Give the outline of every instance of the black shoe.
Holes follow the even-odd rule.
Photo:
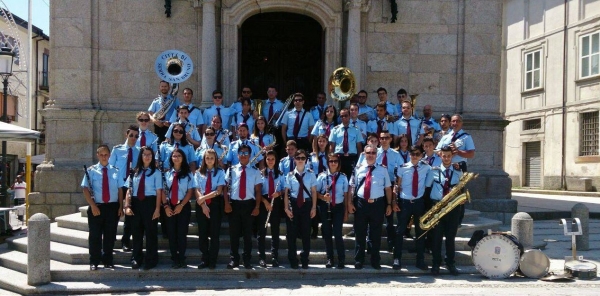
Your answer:
[[[424,262],[420,262],[415,265],[418,269],[424,270],[422,271],[427,271],[429,269],[427,265],[427,264],[424,263]]]
[[[239,267],[239,263],[232,260],[232,261],[229,262],[227,266],[227,269],[231,269]]]
[[[245,269],[252,269],[252,267],[253,267],[249,261],[244,261],[243,265]]]
[[[271,263],[273,268],[274,267],[279,267],[279,263],[277,259],[276,258],[272,258]]]
[[[438,266],[434,266],[436,265],[432,266],[431,270],[431,274],[435,276],[439,275],[440,273],[440,267]]]
[[[184,261],[180,261],[179,263],[179,267],[181,268],[185,268],[184,269],[188,267],[186,262]]]
[[[267,268],[267,265],[264,259],[260,259],[259,262],[259,266],[265,268]]]
[[[337,269],[344,269],[345,267],[345,261],[343,260],[338,260]]]
[[[125,252],[130,252],[132,250],[131,247],[130,242],[128,241],[122,241],[122,250]]]
[[[216,264],[209,264],[209,268],[210,270],[214,270],[216,268]]]
[[[388,243],[388,251],[389,253],[393,253],[394,249],[394,244],[392,243]]]
[[[332,268],[333,264],[332,265],[332,261],[331,259],[327,259],[327,261],[325,265],[326,268]]]
[[[197,268],[199,269],[203,269],[207,267],[209,266],[205,263],[207,262],[201,261]]]
[[[139,269],[140,267],[140,266],[136,260],[132,260],[131,262],[132,266],[132,269]]]
[[[451,275],[452,274],[454,276],[458,276],[460,274],[455,265],[447,265],[447,268]]]
[[[401,268],[401,264],[399,259],[394,259],[393,264],[392,266],[393,270],[400,270]]]
[[[351,237],[355,237],[355,233],[353,228],[349,233],[344,236]]]
[[[363,268],[363,263],[359,262],[355,262],[354,267],[359,270]]]
[[[295,263],[290,263],[290,267],[293,269],[298,269],[299,267],[298,263],[297,262]]]
[[[381,269],[381,265],[377,263],[372,263],[371,265],[375,270],[379,270]]]
[[[177,262],[173,262],[171,266],[172,269],[178,269],[180,268],[180,264]]]
[[[308,269],[308,262],[303,262],[302,265],[302,269]]]
[[[315,233],[314,230],[311,235],[311,239],[317,239],[318,235],[316,231]]]
[[[93,264],[91,264],[90,267],[90,271],[96,271],[98,268],[98,266]]]
[[[109,268],[114,269],[115,267],[116,266],[112,263],[107,263],[109,264],[104,264],[104,268]]]

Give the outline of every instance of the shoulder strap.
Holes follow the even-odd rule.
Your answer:
[[[365,176],[359,183],[357,187],[355,187],[354,192],[354,196],[358,196],[357,195],[359,189],[364,183],[366,179],[366,174]],[[369,170],[371,170],[371,174],[372,172],[375,168],[375,166],[374,166]]]
[[[308,190],[304,184],[303,179],[301,182],[302,177],[297,173],[294,174],[294,175],[298,182],[302,185],[303,189],[308,195],[310,197],[312,197],[310,192]]]

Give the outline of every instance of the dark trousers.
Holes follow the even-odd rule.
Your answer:
[[[302,241],[302,250],[300,254],[300,259],[302,263],[308,263],[308,259],[310,252],[310,233],[311,223],[310,212],[312,207],[312,203],[311,199],[306,199],[302,207],[298,207],[296,198],[291,198],[290,201],[292,208],[293,216],[293,220],[287,219],[287,232],[288,254],[288,259],[291,265],[298,265],[296,240],[299,236]]]
[[[446,249],[446,257],[445,261],[446,265],[454,265],[455,261],[455,239],[459,224],[459,220],[461,212],[459,208],[457,207],[441,218],[439,223],[431,230],[433,239],[433,259],[432,266],[441,266],[442,257],[441,253],[442,249],[442,243],[444,236],[446,239],[445,243]],[[435,200],[433,204],[437,203]]]
[[[396,228],[394,225],[394,217],[393,212],[390,216],[385,216],[386,226],[386,232],[387,238],[388,248],[391,248],[391,246],[395,246],[396,234]],[[387,207],[387,203],[384,203],[384,212]],[[392,189],[394,186],[394,182],[392,182]]]
[[[158,219],[151,219],[156,209],[156,196],[147,196],[143,201],[141,201],[135,197],[131,199],[131,209],[134,215],[130,216],[133,236],[133,244],[132,259],[140,263],[144,262],[146,266],[152,267],[158,265],[158,239],[157,235],[158,227]],[[146,240],[146,255],[143,254],[143,245],[144,237]]]
[[[383,218],[385,214],[385,197],[376,198],[371,204],[362,198],[354,198],[353,202],[356,209],[354,216],[355,244],[355,261],[357,262],[364,263],[365,255],[366,243],[367,227],[369,230],[369,235],[372,243],[371,252],[371,264],[379,264],[380,262],[381,237]]]
[[[251,214],[256,204],[254,199],[241,201],[235,200],[231,200],[232,211],[229,216],[230,250],[230,259],[238,264],[240,259],[239,250],[239,241],[242,236],[244,245],[242,256],[244,261],[250,263],[252,248],[252,227],[254,218]]]
[[[96,216],[92,214],[91,207],[87,210],[89,230],[89,234],[88,238],[89,244],[90,264],[97,265],[101,262],[106,265],[110,265],[113,264],[113,250],[116,239],[117,229],[119,218],[118,213],[119,209],[119,205],[118,201],[113,203],[108,203],[96,204],[100,211],[100,215]]]
[[[185,257],[187,246],[187,237],[189,224],[191,216],[191,206],[188,201],[179,214],[166,218],[167,230],[169,234],[168,240],[169,242],[169,247],[171,255],[171,259],[175,262],[182,262],[187,258]]]
[[[124,223],[123,234],[121,240],[122,244],[130,244],[132,235],[132,224],[133,216],[130,216],[124,215]],[[128,189],[128,187],[120,187],[123,192],[123,196],[125,197]]]
[[[221,224],[224,211],[224,207],[223,196],[212,198],[209,206],[208,204],[210,218],[206,217],[202,210],[202,207],[196,204],[196,218],[198,227],[199,243],[199,249],[201,252],[201,261],[205,262],[209,267],[213,267],[216,265],[220,246],[220,236]]]
[[[421,198],[410,200],[400,198],[398,199],[401,210],[398,214],[398,224],[396,232],[397,237],[395,245],[394,254],[394,259],[401,259],[402,255],[402,251],[403,241],[402,237],[407,226],[412,216],[413,216],[416,235],[416,243],[417,263],[424,262],[424,238],[417,239],[423,232],[419,225],[419,219],[424,213],[424,200]]]
[[[335,242],[338,258],[341,261],[345,261],[345,250],[342,232],[343,221],[345,210],[345,206],[343,202],[330,206],[330,215],[328,212],[328,203],[318,199],[318,209],[322,223],[322,236],[325,242],[327,259],[333,260],[333,241],[332,236],[335,237]],[[327,216],[331,216],[331,220],[329,220]]]
[[[162,126],[160,127],[155,124],[154,127],[154,132],[158,137],[158,144],[163,143],[161,142],[165,141],[165,136],[169,128],[170,127],[166,127]]]
[[[308,138],[309,137],[300,138],[288,137],[288,140],[293,140],[296,142],[298,149],[298,150],[302,149],[309,153],[312,151],[312,146]],[[293,127],[294,126],[290,127],[293,128]]]
[[[280,225],[282,216],[284,215],[283,210],[283,197],[274,198],[271,215],[269,219],[271,230],[271,257],[277,259],[279,254],[280,238]],[[258,228],[258,250],[260,259],[266,260],[266,239],[267,229],[265,225],[268,214],[268,212],[263,204],[261,203],[260,211],[258,221],[259,219]],[[263,195],[264,199],[268,195]]]
[[[341,170],[348,178],[349,181],[351,177],[353,172],[354,167],[357,163],[359,156],[356,154],[351,154],[347,156],[345,156],[342,154],[338,154],[339,160],[340,160]]]

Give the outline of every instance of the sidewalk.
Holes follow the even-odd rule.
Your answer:
[[[599,196],[589,196],[590,192],[577,192],[538,190],[521,190],[513,190],[512,199],[518,200],[518,212],[526,212],[530,214],[534,220],[544,220],[566,218],[571,218],[571,210],[574,205],[578,203],[582,203],[588,207],[590,214],[590,218],[600,219],[600,193],[593,193]],[[586,194],[585,196],[581,194]]]

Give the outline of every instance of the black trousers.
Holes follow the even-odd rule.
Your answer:
[[[402,255],[403,240],[402,237],[407,226],[412,216],[413,216],[416,235],[416,243],[417,263],[424,262],[424,238],[417,239],[423,232],[420,227],[418,222],[420,218],[424,213],[424,209],[425,207],[423,198],[421,198],[410,200],[400,198],[398,199],[401,210],[397,215],[398,217],[398,224],[396,232],[397,239],[395,244],[394,255],[394,259],[401,259]]]
[[[170,127],[166,127],[162,126],[160,127],[155,124],[154,127],[154,132],[158,137],[158,144],[163,143],[161,142],[165,141],[165,136],[169,128]]]
[[[345,206],[343,202],[330,206],[331,220],[327,219],[329,215],[328,210],[328,203],[322,200],[318,200],[318,204],[317,204],[322,223],[322,236],[325,242],[327,259],[334,260],[333,251],[333,241],[332,236],[335,237],[335,242],[338,260],[345,261],[345,249],[342,231],[343,222],[345,210]]]
[[[283,197],[280,196],[274,199],[271,215],[269,221],[271,229],[271,252],[272,258],[278,259],[280,244],[280,229],[281,219],[284,215],[283,206]],[[258,221],[258,251],[260,259],[266,260],[266,239],[267,229],[265,226],[266,220],[268,213],[265,206],[261,203],[260,211]],[[263,195],[263,199],[267,199],[267,195]]]
[[[312,145],[308,137],[299,137],[301,138],[288,137],[288,140],[293,140],[296,142],[298,149],[298,150],[302,149],[308,152],[309,154],[312,150]]]
[[[89,234],[88,238],[89,244],[90,264],[97,265],[101,262],[106,265],[110,265],[113,264],[113,254],[114,244],[116,240],[117,228],[119,220],[118,212],[119,210],[119,202],[114,202],[112,203],[104,203],[96,204],[100,211],[100,215],[96,216],[93,215],[90,207],[87,211],[89,230]]]
[[[214,267],[217,262],[220,245],[220,236],[221,224],[224,211],[224,203],[222,195],[212,199],[208,207],[210,211],[209,214],[210,218],[207,218],[203,212],[201,206],[196,205],[196,209],[195,213],[198,227],[199,243],[199,249],[201,252],[201,261],[205,262],[210,267]]]
[[[250,262],[252,249],[252,227],[254,218],[251,214],[256,204],[254,199],[241,201],[235,200],[231,200],[232,211],[229,216],[230,251],[230,259],[238,264],[240,259],[239,250],[239,240],[243,237],[244,246],[242,256],[244,262]]]
[[[384,218],[386,201],[385,197],[381,197],[373,200],[374,202],[370,203],[362,198],[354,198],[353,202],[356,209],[354,216],[355,244],[355,261],[357,262],[364,263],[365,255],[366,243],[367,227],[369,230],[369,234],[372,246],[371,249],[371,264],[380,264],[380,259],[381,237],[383,220]]]
[[[156,196],[146,196],[146,198],[142,201],[135,197],[131,198],[131,209],[134,215],[130,216],[133,236],[133,244],[132,259],[139,263],[143,263],[147,266],[152,267],[158,265],[158,219],[151,219],[156,209]],[[146,240],[146,255],[143,254],[143,245],[144,237]]]
[[[396,228],[394,225],[394,217],[393,212],[391,215],[387,216],[384,214],[386,223],[386,231],[388,247],[393,246],[395,246],[396,234]],[[387,203],[384,203],[384,211],[385,213],[385,208],[387,207]],[[393,189],[395,183],[393,181],[392,183],[392,187]]]
[[[441,254],[443,238],[445,237],[446,255],[445,261],[446,265],[454,265],[455,261],[455,239],[458,228],[461,211],[458,206],[441,218],[439,223],[431,230],[433,239],[433,247],[432,251],[433,255],[433,259],[432,266],[441,266],[442,256]],[[438,201],[433,201],[434,205]]]
[[[179,214],[166,218],[167,230],[169,234],[168,240],[169,242],[169,247],[171,255],[171,259],[175,262],[181,262],[186,259],[187,239],[188,230],[191,216],[191,206],[188,201]]]
[[[312,203],[311,199],[305,199],[304,204],[300,207],[298,207],[296,198],[290,198],[290,203],[292,207],[293,216],[293,220],[287,219],[287,232],[288,254],[288,259],[291,265],[298,265],[296,240],[299,236],[302,241],[302,250],[300,254],[300,259],[302,263],[308,263],[310,251],[310,233],[311,223],[310,212],[312,208]]]
[[[341,168],[341,172],[343,172],[347,177],[349,181],[351,177],[353,172],[354,167],[357,163],[359,157],[358,154],[351,154],[347,156],[344,156],[344,154],[338,154],[338,157],[340,161]]]
[[[124,215],[124,223],[123,234],[121,240],[122,244],[128,244],[131,242],[132,232],[132,224],[133,216],[130,216]],[[123,192],[123,196],[125,197],[128,189],[128,187],[120,187]]]

